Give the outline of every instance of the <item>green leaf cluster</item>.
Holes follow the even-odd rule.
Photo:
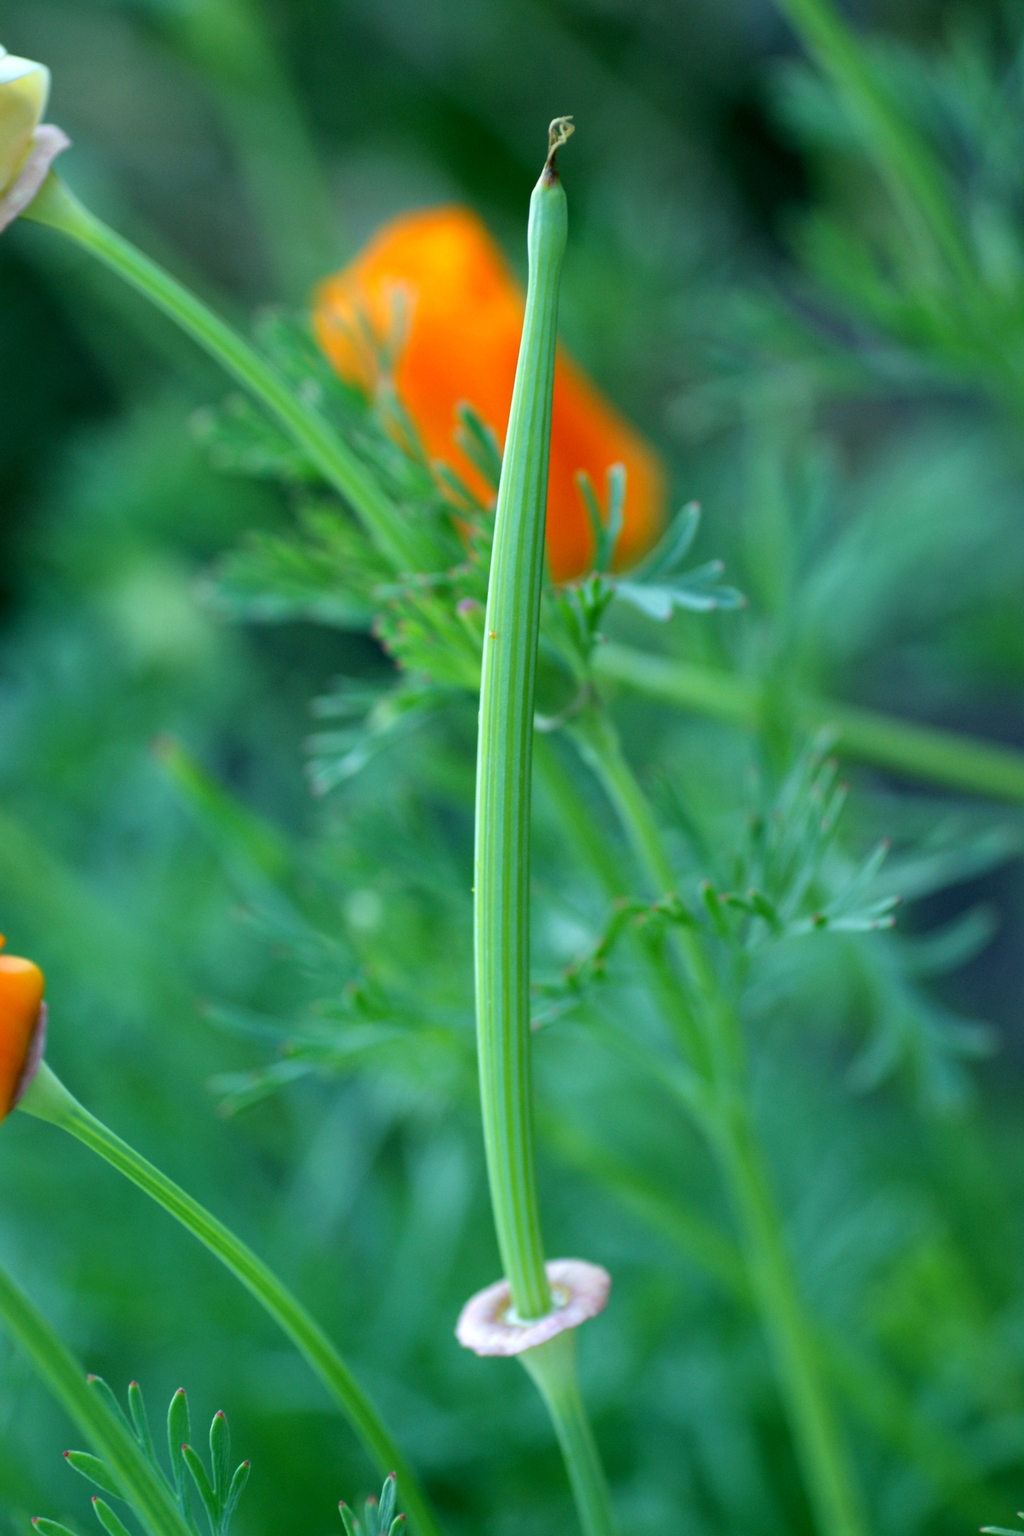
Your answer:
[[[216,1412],[209,1431],[209,1470],[190,1443],[191,1427],[187,1396],[182,1388],[172,1396],[167,1415],[167,1436],[170,1476],[164,1469],[157,1456],[141,1389],[136,1381],[128,1386],[129,1417],[108,1385],[99,1377],[91,1376],[88,1383],[138,1443],[144,1455],[172,1495],[189,1530],[200,1536],[192,1505],[193,1492],[199,1497],[211,1536],[226,1536],[239,1500],[249,1478],[250,1462],[244,1461],[231,1471],[230,1433],[224,1412]],[[66,1451],[66,1464],[110,1497],[131,1504],[131,1497],[101,1459],[84,1451]],[[98,1521],[109,1536],[131,1536],[121,1518],[103,1498],[94,1495],[91,1502]],[[64,1525],[39,1516],[32,1523],[42,1536],[74,1536]]]

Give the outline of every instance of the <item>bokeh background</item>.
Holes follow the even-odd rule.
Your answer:
[[[224,393],[223,379],[166,322],[46,231],[18,226],[0,244],[0,928],[48,971],[56,1067],[88,1104],[249,1238],[317,1309],[421,1466],[452,1532],[561,1531],[573,1518],[545,1421],[521,1372],[461,1356],[451,1334],[461,1300],[496,1273],[472,1095],[469,904],[471,708],[316,806],[303,773],[310,700],[342,672],[379,679],[388,665],[371,640],[305,624],[233,625],[210,599],[205,572],[246,530],[287,528],[290,501],[277,487],[218,475],[189,431],[194,411]],[[52,117],[74,138],[65,175],[90,204],[241,324],[267,303],[295,307],[392,212],[452,200],[476,207],[522,272],[524,217],[549,117],[573,111],[579,130],[563,161],[573,220],[561,324],[570,349],[665,453],[679,500],[697,494],[707,510],[702,542],[753,597],[751,619],[626,632],[635,641],[758,670],[775,659],[840,697],[1024,746],[1024,477],[1017,411],[973,373],[890,336],[807,271],[798,243],[808,213],[827,202],[872,228],[882,198],[797,65],[797,40],[765,0],[71,0],[0,0],[0,41],[53,69]],[[866,770],[855,777],[854,828],[931,841],[942,872],[919,876],[904,932],[955,935],[924,1011],[887,972],[808,961],[800,1009],[775,1010],[769,977],[759,1007],[759,1107],[808,1297],[847,1348],[844,1414],[875,1528],[899,1536],[1009,1521],[1024,1488],[1024,1354],[1020,816]],[[616,1272],[616,1302],[582,1353],[600,1435],[630,1531],[781,1533],[811,1529],[762,1341],[695,1228],[669,1214],[680,1191],[714,1232],[729,1223],[704,1151],[642,1083],[556,1032],[540,1063],[546,1116],[558,1119],[542,1168],[552,1248],[601,1260]],[[184,1384],[199,1422],[223,1406],[254,1471],[239,1531],[332,1532],[337,1498],[365,1495],[374,1478],[346,1427],[250,1302],[158,1212],[53,1130],[15,1116],[0,1137],[0,1252],[88,1365],[119,1388],[138,1376],[153,1414]],[[964,178],[1012,221],[1018,213],[1020,7],[894,0],[853,8]],[[216,1084],[273,1056],[268,1032],[347,979],[352,955],[372,973],[404,984],[466,1044],[395,1070],[314,1074],[226,1119]],[[151,749],[169,732],[294,849],[318,848],[346,955],[299,953],[268,934]],[[87,1493],[59,1459],[72,1433],[15,1352],[0,1339],[0,1527],[21,1534],[34,1513],[90,1529]],[[750,750],[732,732],[625,702],[640,768],[721,827],[742,807]],[[955,1033],[953,1016],[986,1024],[994,1054],[968,1067],[962,1094],[938,1066],[853,1092],[847,1043],[881,1019],[909,1061]],[[601,902],[561,852],[552,807],[540,805],[538,878],[548,902],[542,953],[564,960],[592,933]],[[806,535],[801,605],[791,605],[765,507],[792,502]],[[615,837],[597,798],[586,804],[602,836]]]

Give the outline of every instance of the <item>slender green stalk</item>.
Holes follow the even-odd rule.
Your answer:
[[[556,813],[557,824],[569,834],[569,841],[576,845],[582,855],[584,863],[597,873],[609,896],[614,899],[628,894],[630,886],[617,851],[607,838],[599,820],[595,819],[552,741],[545,734],[539,733],[534,738],[534,767],[541,776],[545,790]]]
[[[319,1325],[267,1266],[223,1224],[82,1106],[44,1062],[18,1107],[31,1115],[61,1127],[103,1158],[157,1202],[204,1244],[243,1284],[284,1331],[337,1402],[381,1470],[396,1472],[403,1502],[420,1536],[440,1536],[440,1529],[415,1476],[373,1406]]]
[[[589,1536],[616,1536],[616,1528],[612,1514],[603,1470],[579,1388],[574,1331],[569,1330],[519,1356],[541,1393],[553,1423],[566,1466],[583,1527]]]
[[[191,1536],[169,1489],[143,1455],[141,1448],[100,1397],[89,1386],[85,1374],[56,1333],[12,1278],[0,1267],[0,1319],[10,1334],[30,1359],[52,1393],[91,1444],[95,1453],[106,1463],[150,1536]]]
[[[569,731],[584,758],[599,779],[618,816],[651,894],[659,899],[673,891],[676,880],[653,812],[623,753],[614,727],[605,710],[593,705],[576,716]],[[685,969],[698,988],[700,1009],[693,1008],[659,946],[645,946],[663,1004],[682,1046],[705,1077],[712,1078],[724,1052],[736,1052],[736,1031],[722,1018],[718,984],[699,938],[689,929],[672,928],[671,941]]]
[[[531,200],[528,234],[529,278],[525,316],[499,488],[485,627],[480,706],[476,805],[474,906],[477,1025],[482,1116],[492,1206],[500,1252],[515,1311],[522,1320],[542,1318],[554,1305],[545,1268],[535,1169],[530,1064],[530,835],[535,679],[540,616],[559,279],[567,238],[567,210],[554,153],[572,130],[566,119],[552,123],[548,158]],[[579,1392],[573,1340],[564,1334],[519,1356],[543,1395],[559,1441],[585,1536],[613,1536],[615,1526],[609,1492]]]
[[[616,812],[639,864],[656,897],[662,897],[674,889],[675,877],[652,810],[621,750],[616,732],[607,712],[592,705],[579,714],[572,723],[570,732],[585,760],[598,777]]]
[[[791,1259],[783,1240],[780,1216],[763,1165],[763,1159],[751,1122],[747,1095],[740,1089],[722,1109],[713,1142],[737,1214],[752,1292],[775,1362],[777,1378],[786,1408],[814,1515],[820,1530],[835,1536],[861,1536],[864,1525],[831,1395],[825,1384],[817,1329],[807,1314],[795,1280]]]
[[[500,1254],[518,1314],[525,1319],[541,1317],[550,1307],[535,1175],[530,1064],[530,820],[535,681],[541,594],[559,281],[567,237],[567,203],[551,156],[532,195],[528,228],[529,282],[524,324],[499,487],[485,627],[480,703],[476,798],[474,911],[477,1027],[482,1115],[491,1197]]]
[[[860,707],[804,696],[797,701],[802,720],[812,728],[831,726],[837,730],[837,750],[858,760],[960,790],[1024,805],[1024,754],[963,735],[902,720]],[[598,650],[594,664],[599,675],[648,695],[741,727],[757,728],[761,719],[761,694],[756,684],[730,673],[652,655],[611,642]]]
[[[688,1089],[680,1096],[711,1143],[728,1188],[740,1230],[751,1289],[770,1346],[807,1490],[819,1529],[828,1536],[861,1536],[863,1525],[837,1419],[825,1384],[815,1327],[805,1313],[750,1116],[742,1036],[736,1014],[718,983],[702,937],[689,928],[676,929],[677,947],[687,985],[658,965],[654,977],[669,1021],[704,1082],[705,1091],[696,1096]],[[622,752],[613,726],[607,715],[593,708],[576,719],[572,732],[586,760],[606,790],[645,877],[658,896],[672,890],[675,879],[653,813]]]
[[[686,1203],[669,1195],[558,1114],[549,1114],[542,1123],[545,1144],[581,1173],[599,1181],[606,1190],[720,1284],[732,1298],[747,1306],[754,1302],[749,1267],[740,1249]],[[922,1422],[900,1387],[851,1341],[818,1331],[819,1366],[858,1416],[901,1454],[918,1463],[944,1495],[968,1512],[980,1476],[958,1446],[934,1427]],[[613,900],[630,889],[612,847],[603,839],[570,772],[544,736],[535,740],[535,762],[559,815],[559,823]],[[681,1079],[678,1071],[666,1071],[662,1060],[616,1032],[607,1036],[609,1045],[666,1089],[691,1114],[695,1114],[695,1097],[690,1084]],[[641,930],[633,936],[651,969],[664,1009],[679,1011],[678,981]]]
[[[333,488],[348,501],[381,551],[400,572],[433,569],[434,555],[428,535],[405,521],[370,471],[313,407],[298,399],[280,373],[228,325],[167,272],[88,211],[53,173],[22,217],[54,228],[77,242],[160,309],[212,357],[275,418]]]

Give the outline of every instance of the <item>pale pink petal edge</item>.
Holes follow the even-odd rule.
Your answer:
[[[61,128],[45,124],[36,129],[31,148],[17,176],[0,198],[0,233],[22,214],[34,199],[41,188],[56,157],[70,146],[71,142]]]
[[[456,1328],[456,1336],[460,1344],[481,1356],[510,1357],[535,1347],[599,1314],[607,1303],[611,1282],[608,1272],[601,1267],[579,1259],[558,1259],[546,1263],[546,1272],[556,1303],[552,1310],[539,1319],[523,1322],[515,1320],[508,1281],[501,1280],[473,1296],[462,1310]]]

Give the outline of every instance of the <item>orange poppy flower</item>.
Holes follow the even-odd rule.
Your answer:
[[[395,385],[401,402],[414,421],[430,457],[445,459],[485,501],[490,493],[481,475],[453,443],[456,404],[467,400],[503,441],[508,419],[524,311],[523,295],[499,249],[480,220],[464,207],[446,207],[399,216],[382,227],[350,265],[324,282],[315,296],[313,320],[319,343],[342,377],[372,389],[372,360],[359,338],[367,323],[381,339],[392,331],[397,298],[403,299],[405,333],[395,367]],[[657,452],[631,427],[560,348],[555,376],[547,528],[548,557],[554,579],[563,581],[587,572],[593,557],[593,537],[574,477],[583,468],[603,499],[607,467],[621,461],[628,471],[625,521],[616,564],[629,565],[655,542],[662,529],[665,509],[665,472]]]
[[[43,973],[32,961],[14,956],[0,955],[0,1119],[4,1118],[15,1105],[38,1063],[45,1024],[45,1013],[42,1002],[44,987]]]

